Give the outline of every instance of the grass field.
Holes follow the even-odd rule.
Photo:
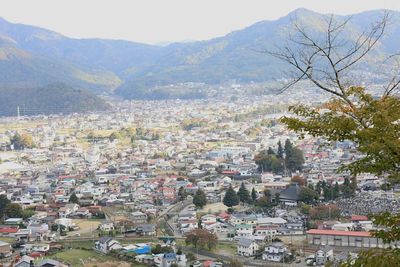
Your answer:
[[[110,261],[110,262],[115,261],[115,259],[109,256],[104,255],[91,251],[75,249],[71,249],[61,252],[57,253],[48,257],[49,258],[61,261],[69,264],[72,266],[87,266],[87,264],[94,263],[98,263]]]
[[[0,237],[0,241],[1,241],[11,244],[15,242],[15,238],[4,237]]]

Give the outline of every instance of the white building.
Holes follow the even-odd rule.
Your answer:
[[[259,249],[259,245],[252,239],[245,238],[241,238],[238,243],[237,246],[237,251],[238,255],[245,256],[247,257],[254,256],[256,251]]]

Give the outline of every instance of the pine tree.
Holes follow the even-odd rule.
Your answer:
[[[284,151],[282,146],[281,141],[278,141],[278,149],[277,154],[278,158],[283,159],[284,155]]]
[[[237,194],[239,198],[239,200],[243,203],[250,203],[251,201],[250,194],[246,187],[245,186],[243,182],[242,182],[238,192]]]
[[[78,204],[79,202],[79,200],[76,195],[75,192],[73,192],[70,197],[69,200],[70,203],[73,203]]]
[[[288,139],[286,139],[285,144],[284,153],[285,151],[285,156],[286,158],[290,157],[291,154],[293,149],[293,146],[290,140]]]
[[[200,188],[196,193],[194,197],[193,198],[193,204],[198,208],[203,208],[207,203],[207,199],[205,193]]]
[[[336,182],[333,189],[333,195],[335,199],[339,197],[340,193],[340,188],[338,182]]]
[[[232,187],[231,185],[226,192],[223,201],[224,205],[231,207],[235,206],[239,204],[239,198],[238,196]]]
[[[185,200],[187,196],[187,192],[185,190],[183,186],[182,185],[179,189],[178,194],[178,199],[179,201],[183,201]]]
[[[251,193],[251,197],[254,204],[255,203],[257,199],[257,191],[256,193],[254,186]]]
[[[275,155],[275,153],[271,147],[269,147],[267,151],[267,154],[270,155]]]

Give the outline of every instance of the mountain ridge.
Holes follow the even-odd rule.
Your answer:
[[[284,42],[291,20],[296,18],[314,31],[319,32],[325,15],[301,7],[275,20],[264,20],[216,38],[186,43],[173,43],[166,46],[159,46],[128,41],[97,38],[71,38],[45,28],[7,22],[4,18],[0,18],[0,86],[32,84],[42,86],[54,82],[63,82],[77,88],[83,88],[98,92],[114,93],[124,98],[148,98],[151,88],[179,83],[196,82],[216,84],[234,80],[242,83],[261,82],[283,78],[282,73],[286,66],[273,57],[255,51],[271,49]],[[390,11],[395,22],[387,37],[383,38],[377,52],[383,55],[394,52],[400,45],[400,12]],[[357,32],[382,14],[385,10],[371,10],[352,15],[351,30]],[[340,20],[350,16],[333,15]]]

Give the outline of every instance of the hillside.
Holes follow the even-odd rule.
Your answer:
[[[324,15],[305,9],[299,9],[275,21],[262,21],[248,27],[211,40],[187,43],[175,43],[165,46],[150,45],[118,40],[90,39],[77,39],[69,38],[57,33],[40,28],[26,25],[10,23],[0,18],[0,86],[12,87],[41,86],[54,82],[62,82],[77,88],[89,89],[95,92],[115,93],[124,98],[149,98],[153,99],[183,97],[204,96],[198,93],[172,92],[156,89],[163,86],[188,82],[198,82],[210,84],[217,84],[234,80],[241,83],[269,81],[284,78],[283,72],[287,66],[266,54],[257,51],[274,48],[286,42],[291,23],[294,18],[307,28],[316,34],[323,34]],[[375,60],[398,51],[400,44],[400,12],[392,11],[391,21],[386,34],[369,58],[368,71],[373,73]],[[347,34],[349,40],[361,32],[383,14],[382,9],[353,15]],[[347,16],[335,16],[339,20],[345,20]]]
[[[56,114],[62,113],[64,114],[106,110],[110,108],[108,104],[93,93],[82,89],[74,89],[63,84],[57,83],[59,84],[53,84],[43,87],[32,87],[10,88],[0,87],[0,116],[16,116],[18,108],[21,115]]]

